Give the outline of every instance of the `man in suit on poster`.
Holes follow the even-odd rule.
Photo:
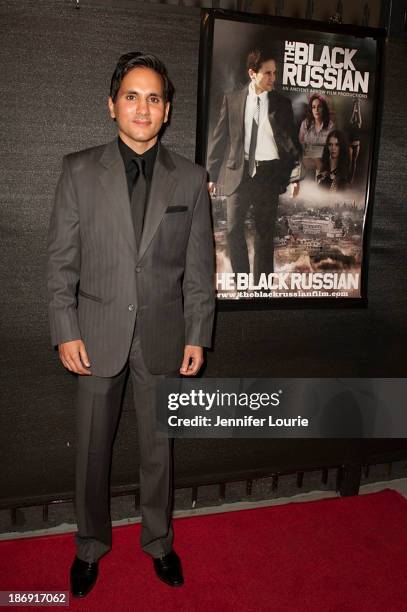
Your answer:
[[[248,250],[245,235],[245,222],[249,207],[253,205],[255,227],[253,275],[256,284],[262,272],[268,274],[274,271],[274,231],[279,195],[286,191],[293,169],[299,165],[300,146],[297,139],[291,103],[289,99],[275,91],[277,64],[272,55],[260,50],[254,50],[248,56],[246,62],[250,83],[241,89],[224,95],[219,117],[210,142],[207,165],[209,176],[209,190],[212,195],[225,195],[227,202],[227,239],[231,264],[234,273],[250,273]],[[298,185],[294,185],[294,196],[298,191]]]
[[[170,439],[158,436],[155,427],[155,390],[158,381],[168,375],[196,375],[203,362],[203,347],[210,347],[214,309],[213,266],[213,241],[205,170],[169,150],[158,141],[159,132],[168,119],[172,89],[165,66],[155,56],[134,52],[120,57],[111,81],[109,110],[118,127],[118,137],[109,143],[65,156],[49,228],[48,289],[52,344],[58,346],[60,358],[65,367],[78,375],[77,459],[76,470],[77,555],[71,568],[71,591],[74,596],[83,597],[91,590],[97,578],[99,558],[111,549],[111,525],[109,511],[109,472],[113,443],[127,371],[131,374],[140,445],[141,548],[152,557],[157,576],[172,587],[184,583],[180,561],[172,548],[173,534],[171,521],[172,491],[172,445]]]

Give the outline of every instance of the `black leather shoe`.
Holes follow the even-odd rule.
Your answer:
[[[170,553],[160,558],[153,559],[154,567],[156,573],[159,579],[171,586],[180,586],[184,584],[184,581],[182,572],[181,561],[175,551],[171,551]]]
[[[98,562],[90,563],[86,562],[76,557],[71,567],[70,578],[71,576],[71,594],[75,597],[85,597],[92,589],[96,581],[98,574]]]

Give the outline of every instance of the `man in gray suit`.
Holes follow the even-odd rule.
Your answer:
[[[183,582],[180,560],[172,548],[173,535],[171,522],[172,490],[172,446],[169,440],[158,435],[155,428],[155,393],[157,382],[168,375],[196,375],[203,362],[203,347],[210,347],[214,309],[213,266],[213,246],[206,171],[167,149],[158,140],[159,132],[168,119],[172,89],[165,67],[155,56],[134,52],[120,57],[112,78],[109,101],[110,116],[116,121],[119,135],[113,142],[65,156],[49,228],[48,292],[52,343],[58,346],[60,358],[65,367],[78,375],[77,460],[76,471],[77,555],[71,568],[71,591],[74,596],[83,597],[91,590],[97,578],[99,558],[111,548],[111,525],[109,511],[109,473],[114,435],[117,425],[126,374],[130,368],[139,433],[141,510],[142,518],[141,544],[144,551],[153,557],[155,570],[159,578],[171,586],[180,586]]]
[[[250,83],[241,89],[224,95],[219,117],[209,147],[207,166],[210,179],[209,188],[212,195],[225,195],[227,202],[227,238],[231,265],[234,273],[250,273],[250,266],[245,234],[245,221],[249,207],[253,205],[255,228],[253,275],[256,284],[262,273],[268,274],[274,271],[274,248],[273,239],[279,194],[285,192],[294,168],[298,164],[300,149],[296,134],[291,103],[289,99],[275,91],[277,68],[276,61],[271,54],[260,50],[256,50],[247,55],[247,67]]]

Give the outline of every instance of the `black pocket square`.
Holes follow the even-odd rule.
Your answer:
[[[184,212],[188,210],[188,208],[187,206],[179,205],[174,205],[172,206],[168,206],[165,212],[168,213]]]

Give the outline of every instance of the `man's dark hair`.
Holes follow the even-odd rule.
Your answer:
[[[268,61],[273,59],[277,65],[277,62],[272,52],[270,51],[255,49],[249,53],[247,57],[246,64],[247,70],[251,69],[256,73],[260,71],[262,64]]]
[[[171,101],[174,91],[173,86],[168,76],[166,67],[157,57],[151,54],[147,54],[140,52],[131,52],[121,56],[119,59],[111,79],[110,92],[110,97],[114,103],[122,81],[125,75],[134,68],[143,67],[151,69],[158,73],[161,77],[163,82],[163,90],[164,102]]]

